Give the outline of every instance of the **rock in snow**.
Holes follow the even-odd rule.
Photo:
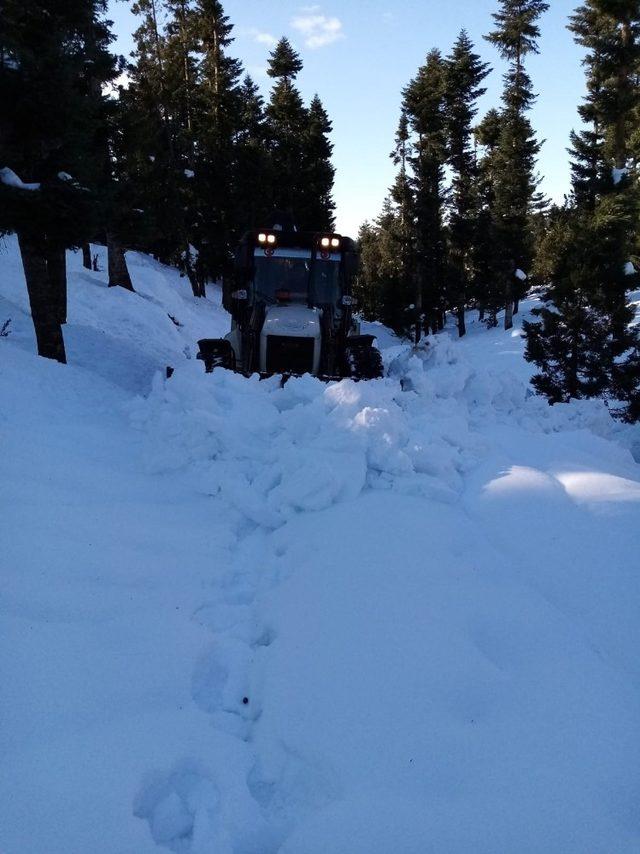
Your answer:
[[[3,501],[2,690],[0,850],[5,854],[145,854],[160,850],[194,854],[470,854],[548,853],[631,854],[640,850],[639,793],[640,637],[640,470],[627,449],[639,440],[637,428],[622,428],[593,400],[551,407],[530,392],[519,327],[508,333],[468,321],[469,335],[459,343],[445,334],[414,351],[377,324],[367,325],[383,349],[388,376],[374,382],[324,384],[312,378],[258,381],[221,371],[207,376],[193,357],[197,338],[224,334],[228,325],[217,290],[197,301],[179,274],[139,254],[127,254],[137,293],[107,288],[104,274],[83,270],[80,256],[69,253],[68,366],[37,358],[16,242],[10,237],[0,253],[0,319],[12,317],[13,335],[0,340],[0,485]]]

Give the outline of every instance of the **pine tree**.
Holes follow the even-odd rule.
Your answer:
[[[520,286],[514,272],[519,268],[527,270],[531,264],[532,246],[528,223],[537,184],[535,173],[536,158],[540,148],[526,114],[535,100],[532,84],[524,65],[527,55],[538,52],[539,18],[550,6],[543,0],[500,0],[500,10],[492,15],[497,27],[485,38],[497,47],[502,58],[510,64],[504,78],[502,127],[496,158],[495,192],[493,217],[496,240],[498,280],[504,291],[505,315],[505,328],[511,328],[514,303],[518,299]]]
[[[411,142],[408,116],[406,110],[402,109],[391,157],[398,170],[395,182],[390,191],[389,200],[393,207],[384,213],[380,223],[388,235],[385,243],[396,256],[389,261],[394,271],[394,288],[386,290],[383,299],[386,315],[390,325],[398,332],[410,333],[409,324],[413,327],[414,340],[418,343],[422,333],[422,294],[417,276],[415,199],[409,173]]]
[[[396,179],[384,203],[382,213],[373,224],[367,223],[360,229],[359,240],[361,263],[357,292],[363,312],[368,319],[380,319],[399,335],[412,335],[419,342],[423,325],[422,311],[418,303],[421,293],[416,293],[419,283],[415,274],[416,260],[415,243],[416,239],[414,194],[410,182],[410,157],[411,147],[409,121],[406,111],[402,109],[391,158],[398,169]]]
[[[272,185],[271,162],[267,148],[267,132],[264,105],[259,89],[250,76],[246,74],[239,89],[239,103],[238,124],[235,138],[234,157],[233,199],[234,203],[233,222],[237,236],[248,229],[257,228],[265,224],[271,211]]]
[[[174,124],[172,118],[174,111],[166,76],[166,38],[159,21],[159,0],[138,0],[131,9],[140,19],[140,24],[134,33],[135,49],[132,62],[128,65],[129,86],[120,93],[123,110],[122,121],[124,144],[119,152],[119,163],[126,161],[126,171],[130,184],[130,191],[136,207],[145,213],[139,238],[143,240],[143,247],[164,262],[169,263],[176,260],[188,240],[179,193],[179,183]],[[130,245],[136,245],[134,234]]]
[[[410,181],[414,196],[415,238],[416,313],[425,316],[425,326],[435,332],[443,328],[445,306],[446,249],[444,225],[444,206],[445,202],[444,169],[446,162],[446,132],[445,109],[446,74],[444,60],[438,50],[432,50],[415,77],[405,89],[403,102],[414,137],[410,159],[412,177]]]
[[[235,142],[240,123],[241,103],[240,81],[242,70],[241,62],[229,54],[229,48],[233,41],[232,33],[233,27],[218,0],[195,0],[195,29],[202,55],[200,66],[201,93],[195,133],[198,141],[199,156],[195,167],[199,190],[198,225],[196,240],[200,261],[209,278],[218,278],[228,270],[231,256],[231,247],[236,237],[233,202],[235,169]]]
[[[334,226],[334,215],[335,205],[332,194],[335,171],[331,161],[333,146],[329,138],[332,128],[328,115],[317,93],[312,100],[307,115],[307,125],[304,140],[304,174],[303,178],[304,198],[299,216],[299,225],[304,230],[332,230]]]
[[[296,222],[304,210],[305,185],[302,166],[305,158],[305,135],[308,124],[308,115],[300,94],[293,84],[302,66],[300,58],[286,38],[281,38],[269,57],[267,73],[276,81],[266,110],[273,174],[272,207],[285,212]]]
[[[477,163],[478,177],[478,216],[476,240],[473,249],[473,271],[472,294],[478,307],[481,321],[485,321],[490,328],[497,326],[498,311],[504,306],[504,291],[500,284],[497,270],[496,247],[497,239],[494,219],[495,201],[495,188],[497,172],[497,154],[501,135],[502,121],[501,113],[495,109],[490,109],[475,130],[475,138],[482,151]]]
[[[541,368],[533,383],[551,401],[601,395],[625,402],[621,414],[630,419],[640,418],[640,338],[631,323],[634,314],[627,302],[626,291],[637,284],[640,278],[630,263],[637,244],[640,203],[637,176],[633,168],[633,147],[637,127],[639,98],[637,81],[640,70],[640,8],[630,0],[591,0],[577,9],[570,26],[580,44],[587,48],[587,96],[580,110],[581,117],[589,123],[584,131],[572,134],[572,196],[558,223],[551,229],[542,254],[550,283],[544,306],[536,312],[541,322],[524,325],[527,335],[527,358]]]
[[[449,288],[449,304],[456,309],[459,336],[465,335],[465,308],[473,285],[474,251],[478,239],[479,197],[478,172],[475,154],[472,145],[472,123],[477,111],[477,101],[487,90],[480,85],[489,73],[489,68],[473,50],[473,45],[466,32],[462,30],[446,63],[445,114],[449,165],[452,171],[452,187],[450,203],[449,230],[450,239],[448,272]]]

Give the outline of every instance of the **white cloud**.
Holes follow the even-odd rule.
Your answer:
[[[278,39],[270,33],[253,28],[242,31],[242,33],[250,37],[255,42],[270,47],[274,47],[277,43]]]
[[[319,6],[304,7],[303,13],[291,21],[291,26],[303,35],[305,45],[309,48],[314,49],[326,46],[344,38],[341,21],[336,17],[329,17],[319,13]]]

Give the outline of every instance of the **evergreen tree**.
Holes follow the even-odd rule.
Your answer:
[[[238,97],[239,105],[238,122],[234,147],[234,167],[233,190],[234,207],[233,220],[236,233],[240,234],[246,230],[264,225],[272,209],[272,167],[267,145],[267,131],[263,99],[260,94],[259,89],[250,76],[246,75],[241,84]]]
[[[479,310],[480,320],[485,321],[489,327],[497,326],[497,316],[504,303],[504,290],[500,285],[497,269],[496,249],[497,239],[494,219],[495,203],[495,189],[497,170],[497,158],[502,126],[502,115],[497,109],[490,109],[475,130],[476,143],[481,147],[482,153],[477,162],[478,182],[478,214],[476,240],[473,247],[473,274],[472,293]]]
[[[335,204],[332,197],[332,193],[335,171],[331,161],[333,145],[328,138],[333,126],[317,93],[312,100],[307,115],[307,125],[304,141],[304,196],[299,225],[303,230],[332,230],[334,226],[334,216]]]
[[[365,317],[380,320],[400,335],[410,335],[416,330],[415,293],[415,281],[409,278],[403,253],[406,237],[406,225],[391,195],[385,199],[382,212],[373,224],[366,223],[359,232],[360,270],[355,293]],[[418,333],[422,324],[418,321]]]
[[[413,327],[414,340],[418,343],[422,332],[422,293],[417,293],[418,281],[417,276],[415,199],[409,174],[411,139],[407,111],[402,109],[391,157],[398,170],[395,182],[389,193],[390,208],[382,216],[380,223],[387,239],[382,244],[395,256],[389,261],[394,272],[394,285],[392,289],[387,288],[383,296],[385,314],[390,326],[402,334],[407,334],[411,331],[409,325]]]
[[[308,114],[299,92],[294,85],[295,78],[303,66],[300,58],[286,38],[282,38],[270,54],[267,73],[276,81],[266,111],[273,175],[272,196],[272,207],[285,212],[296,222],[304,216],[305,182],[303,165],[305,161],[305,137],[308,126]]]
[[[361,261],[357,292],[361,307],[366,317],[370,319],[380,319],[399,335],[413,335],[416,341],[421,337],[423,323],[422,311],[416,303],[416,290],[418,283],[416,274],[414,194],[411,186],[410,171],[411,140],[407,112],[402,110],[395,139],[395,146],[390,156],[398,169],[396,179],[384,203],[382,213],[373,224],[366,223],[360,231],[359,238]]]
[[[195,28],[202,56],[200,67],[201,94],[195,132],[197,138],[199,155],[196,168],[198,183],[198,227],[196,239],[200,262],[208,277],[217,279],[228,270],[231,256],[231,248],[236,236],[233,201],[235,169],[235,143],[240,123],[241,105],[240,81],[242,70],[241,62],[227,52],[233,41],[232,32],[233,28],[219,0],[195,0]]]
[[[452,185],[449,224],[449,303],[456,311],[460,338],[465,334],[465,310],[474,280],[474,248],[477,244],[479,211],[480,207],[478,173],[475,153],[472,146],[472,123],[477,111],[477,100],[487,90],[480,85],[489,73],[489,68],[473,50],[473,45],[466,32],[462,30],[446,63],[445,114],[449,165],[452,171]]]
[[[185,173],[180,174],[180,153],[176,138],[180,123],[173,118],[180,113],[176,108],[166,73],[167,51],[167,39],[159,19],[159,0],[138,0],[131,9],[141,20],[134,34],[135,50],[128,69],[130,84],[121,94],[124,114],[122,118],[126,148],[120,152],[121,158],[127,158],[126,171],[131,183],[131,191],[136,207],[144,212],[144,225],[140,238],[145,239],[142,247],[166,263],[177,262],[190,243],[180,192]],[[136,245],[137,235],[131,235],[131,245]],[[197,283],[191,282],[195,294],[198,290]]]
[[[415,224],[415,242],[416,314],[425,316],[425,326],[435,332],[443,328],[446,303],[446,249],[444,225],[444,206],[445,202],[444,171],[446,160],[446,126],[445,111],[446,67],[439,50],[431,50],[425,63],[404,91],[404,106],[414,138],[410,158],[412,177],[410,183],[413,191]]]
[[[517,268],[529,270],[532,254],[532,243],[528,225],[536,188],[535,163],[540,147],[526,114],[535,100],[531,82],[524,65],[527,55],[538,52],[539,18],[550,6],[543,0],[500,0],[500,10],[493,15],[496,28],[485,38],[498,48],[500,54],[509,64],[504,80],[502,128],[496,157],[493,218],[497,253],[496,275],[504,292],[505,314],[505,328],[511,328],[513,309],[521,288],[515,275]]]
[[[637,125],[639,94],[636,86],[640,69],[640,7],[631,0],[587,0],[572,17],[571,28],[580,44],[587,48],[587,96],[579,114],[590,123],[582,133],[572,135],[573,196],[543,243],[541,256],[550,282],[544,306],[536,312],[541,322],[524,325],[527,335],[527,357],[541,368],[533,384],[553,402],[601,394],[624,402],[622,414],[631,420],[640,417],[640,339],[632,324],[633,312],[627,301],[626,292],[640,280],[630,260],[637,245],[640,204],[637,176],[633,167],[633,148]]]

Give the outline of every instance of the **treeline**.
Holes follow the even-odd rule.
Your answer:
[[[535,322],[525,322],[526,358],[539,367],[532,384],[553,403],[594,396],[607,399],[613,412],[629,420],[640,420],[640,341],[628,292],[639,287],[640,201],[637,166],[640,155],[640,2],[636,0],[586,0],[570,18],[569,28],[585,51],[587,97],[578,111],[585,129],[571,134],[572,189],[563,206],[549,205],[538,191],[536,160],[541,146],[527,116],[536,98],[526,67],[527,56],[538,52],[539,20],[550,5],[542,0],[500,0],[492,31],[486,37],[506,62],[501,103],[476,122],[483,83],[489,72],[464,30],[447,57],[434,49],[402,93],[401,115],[392,156],[399,172],[378,219],[363,225],[359,234],[362,262],[358,293],[366,316],[380,318],[398,332],[419,337],[442,329],[448,312],[455,313],[459,335],[465,335],[465,311],[474,307],[488,327],[497,326],[500,311],[509,330],[521,299],[533,284],[542,289],[543,301]]]
[[[218,0],[138,0],[132,8],[139,21],[131,62],[115,56],[110,48],[114,38],[106,14],[106,0],[3,0],[0,30],[0,229],[18,233],[40,354],[65,362],[62,326],[66,320],[65,248],[83,247],[85,266],[90,266],[89,240],[108,244],[109,284],[131,288],[124,249],[137,248],[184,270],[195,296],[205,295],[206,282],[221,278],[229,268],[233,248],[243,230],[260,225],[274,208],[290,214],[301,228],[333,228],[331,123],[318,95],[306,106],[295,83],[303,62],[285,37],[271,51],[267,72],[274,82],[267,103],[232,51],[232,25]],[[122,73],[128,78],[126,85],[116,85]]]
[[[525,65],[528,55],[538,52],[539,18],[549,7],[543,0],[502,0],[487,40],[496,46],[507,64],[500,108],[493,108],[477,123],[478,102],[486,90],[482,83],[490,72],[463,29],[448,56],[434,48],[402,93],[401,114],[392,157],[398,168],[397,177],[378,219],[363,226],[359,234],[363,267],[360,279],[360,295],[366,315],[380,317],[396,331],[419,338],[422,333],[442,330],[448,310],[456,313],[459,335],[465,335],[465,309],[475,305],[489,326],[496,326],[499,312],[505,310],[505,328],[512,327],[512,317],[526,289],[534,253],[536,215],[544,208],[537,190],[536,159],[540,146],[527,115],[536,97]]]

